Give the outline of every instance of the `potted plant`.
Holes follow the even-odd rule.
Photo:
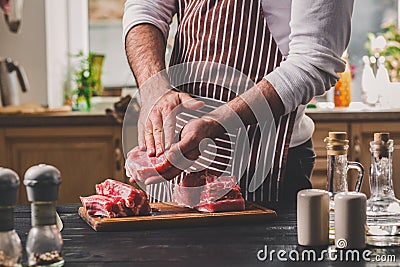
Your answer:
[[[77,66],[73,74],[73,80],[75,84],[74,89],[72,93],[72,110],[84,110],[89,111],[91,108],[91,97],[94,96],[102,95],[103,87],[101,81],[102,63],[103,65],[104,55],[94,53],[90,51],[86,56],[82,51],[77,54],[71,56],[79,60]]]

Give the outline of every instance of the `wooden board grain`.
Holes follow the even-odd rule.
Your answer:
[[[177,228],[182,227],[187,227],[219,225],[223,225],[254,222],[261,222],[273,219],[276,215],[275,211],[266,208],[252,203],[246,203],[246,209],[243,211],[219,212],[215,213],[207,213],[199,212],[195,210],[178,206],[172,203],[165,203],[162,202],[150,204],[154,210],[150,216],[136,216],[120,218],[105,218],[89,216],[84,207],[80,207],[78,211],[81,218],[85,221],[96,231],[131,231],[147,229]]]

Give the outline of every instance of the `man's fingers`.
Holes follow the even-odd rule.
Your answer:
[[[134,183],[137,179],[136,175],[132,175],[132,173],[129,179],[129,182],[132,183]]]
[[[156,116],[153,117],[152,124],[153,135],[155,146],[156,152],[156,156],[158,156],[163,153],[164,149],[163,132],[163,122],[161,116],[156,115]]]
[[[155,145],[153,133],[152,122],[148,119],[146,123],[145,132],[144,130],[145,140],[145,144],[147,148],[147,152],[149,156],[154,156],[155,154]]]
[[[174,140],[175,133],[176,115],[179,109],[178,106],[174,108],[164,102],[158,104],[158,108],[152,111],[144,124],[144,127],[139,125],[138,142],[141,149],[147,149],[148,155],[151,156],[163,154],[164,150],[170,148]],[[188,93],[176,93],[174,97],[178,97],[183,108],[191,109],[194,110],[199,109],[204,106],[204,102],[193,99]],[[170,102],[174,104],[174,101]]]
[[[142,123],[139,122],[138,127],[138,143],[139,147],[141,150],[145,150],[146,149],[145,142],[145,128]]]
[[[180,141],[173,146],[170,150],[171,150],[175,153],[180,153],[186,156],[186,158],[189,158],[188,155],[192,155],[194,151],[195,152],[199,153],[199,142],[192,138],[188,138],[187,136],[182,136]]]
[[[183,151],[183,149],[180,149],[179,142],[178,144],[174,144],[169,151],[167,155],[167,159],[174,168],[168,169],[168,170],[164,172],[160,172],[160,174],[164,177],[169,177],[171,172],[175,170],[179,170],[178,174],[193,165],[194,161],[197,159],[200,154],[197,148],[195,149]]]
[[[175,132],[176,120],[176,115],[172,113],[165,119],[164,124],[164,129],[165,143],[165,149],[169,149],[174,141]]]
[[[179,175],[182,171],[182,170],[175,168],[170,168],[170,169],[161,175],[161,172],[160,175],[154,176],[148,178],[143,182],[147,185],[151,184],[160,183],[166,181],[168,181],[174,178]]]
[[[189,95],[190,94],[185,93],[181,93],[179,94],[181,102],[183,107],[188,109],[195,110],[202,108],[204,105],[204,103],[205,102],[196,100]]]
[[[130,183],[132,183],[138,180],[139,177],[136,171],[136,170],[133,169],[129,167],[130,168],[126,168],[126,171],[127,175],[129,178]]]
[[[129,168],[125,168],[125,172],[127,177],[131,178],[132,176],[132,175]]]
[[[152,176],[154,177],[149,177],[147,180],[146,178],[145,185],[156,184],[166,181],[165,180],[162,176]]]
[[[173,148],[175,148],[176,144],[171,147],[172,152],[167,154],[168,160],[170,163],[174,163],[171,165],[174,166],[161,171],[157,173],[159,174],[145,179],[144,183],[147,185],[152,184],[158,183],[173,179],[183,171],[193,165],[194,161],[194,160],[198,158],[198,154],[197,151],[192,151],[183,156],[187,159],[186,160],[182,160],[182,158],[174,152]]]

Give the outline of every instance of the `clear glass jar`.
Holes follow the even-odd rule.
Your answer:
[[[358,172],[358,176],[354,191],[358,192],[360,191],[364,175],[364,168],[360,163],[348,161],[347,157],[349,145],[349,140],[347,140],[347,132],[329,132],[329,136],[325,138],[324,142],[326,143],[327,155],[327,190],[330,196],[330,228],[329,233],[330,239],[334,239],[334,196],[338,193],[349,191],[347,179],[347,172],[351,169],[356,169]]]
[[[348,192],[347,174],[348,170],[353,169],[358,170],[358,176],[356,184],[354,191],[359,192],[361,187],[362,179],[363,181],[364,170],[363,166],[357,162],[352,162],[347,160],[347,154],[342,155],[328,155],[328,164],[327,168],[328,172],[327,189],[332,194],[332,198],[336,193],[344,192]]]
[[[16,202],[17,192],[20,184],[18,175],[12,170],[0,167],[0,266],[12,267],[21,266],[20,264],[22,256],[22,248],[20,239],[14,228],[14,210]]]
[[[11,267],[21,266],[20,261],[21,261],[22,253],[21,241],[15,230],[12,230],[8,231],[0,232],[0,266],[4,266]]]
[[[400,202],[396,197],[393,189],[392,172],[392,156],[394,148],[393,140],[388,140],[386,141],[374,141],[370,142],[371,159],[370,178],[370,185],[371,195],[367,202],[367,233],[371,244],[387,246],[392,245],[399,245],[400,232]],[[391,238],[385,238],[385,236],[394,236]]]
[[[59,170],[51,165],[40,164],[31,167],[26,171],[24,181],[27,191],[28,200],[31,202],[31,213],[32,227],[28,235],[27,240],[26,248],[28,259],[29,266],[64,266],[64,260],[61,255],[63,241],[60,233],[56,225],[56,212],[55,203],[58,197],[58,190],[61,183],[61,174]]]
[[[34,203],[32,205],[32,227],[27,238],[26,248],[29,266],[64,266],[64,261],[61,255],[63,240],[55,222],[55,207],[54,203]]]

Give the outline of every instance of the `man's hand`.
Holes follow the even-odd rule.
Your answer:
[[[193,162],[200,156],[201,152],[199,148],[202,140],[209,138],[213,139],[224,134],[224,128],[219,123],[212,119],[204,118],[200,118],[198,119],[194,119],[188,122],[181,132],[181,140],[177,143],[173,144],[167,154],[167,158],[173,167],[169,168],[163,172],[159,172],[160,176],[150,177],[144,181],[146,185],[156,183],[162,182],[166,180],[170,180],[174,178],[178,175],[185,169],[191,166]],[[183,167],[186,161],[188,164]]]
[[[10,11],[11,6],[10,5],[10,1],[8,0],[0,0],[0,6],[4,13],[8,15],[10,14],[11,10]]]
[[[169,149],[173,142],[175,133],[176,115],[183,109],[187,109],[196,110],[201,108],[205,104],[201,101],[198,101],[192,98],[189,94],[180,92],[174,90],[162,91],[165,92],[160,98],[160,94],[150,94],[148,89],[146,96],[142,101],[142,105],[138,123],[138,136],[139,148],[147,150],[149,156],[158,156],[163,153],[165,149]]]
[[[163,36],[159,29],[152,25],[148,24],[141,24],[132,28],[128,33],[126,39],[126,51],[129,63],[134,74],[140,90],[141,102],[141,110],[138,123],[138,142],[141,149],[147,149],[149,156],[159,155],[172,144],[174,135],[175,125],[175,114],[171,113],[181,106],[188,109],[198,109],[203,106],[203,102],[197,101],[192,98],[187,94],[173,91],[166,76],[165,65],[165,41]]]
[[[250,125],[258,122],[254,112],[264,115],[266,121],[269,119],[265,116],[271,116],[270,121],[277,120],[282,114],[284,109],[281,100],[270,83],[264,79],[251,89],[227,103],[208,113],[206,117],[192,120],[184,127],[181,133],[181,140],[177,143],[171,146],[168,152],[167,157],[168,161],[179,168],[173,167],[163,172],[159,176],[146,179],[145,184],[156,183],[171,179],[178,175],[184,170],[191,166],[191,163],[198,158],[200,154],[199,147],[201,141],[207,138],[215,139],[217,137],[223,137],[223,133],[227,130],[221,125],[226,125],[230,127],[240,126],[236,120],[238,116],[244,125]],[[272,114],[268,114],[266,106],[271,105]],[[253,110],[249,107],[248,103],[252,104]]]

